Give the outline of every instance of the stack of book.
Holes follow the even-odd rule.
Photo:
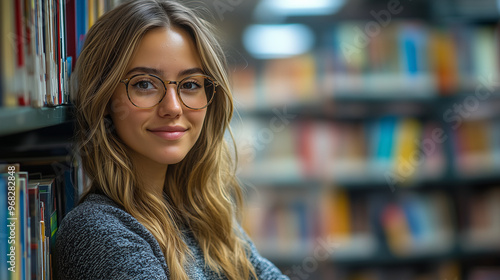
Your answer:
[[[497,78],[499,74],[498,38],[495,26],[455,25],[451,24],[439,27],[422,22],[401,21],[390,24],[375,36],[369,36],[361,32],[364,22],[343,22],[324,29],[323,39],[316,50],[307,54],[284,59],[271,59],[248,65],[233,72],[234,92],[238,107],[248,110],[281,106],[303,105],[309,103],[319,105],[326,100],[347,98],[368,99],[427,99],[464,93],[475,93],[478,87],[496,94],[500,92]]]
[[[420,181],[440,179],[446,170],[446,163],[443,146],[451,143],[451,136],[435,122],[408,117],[383,116],[364,122],[343,122],[315,120],[299,120],[280,125],[279,130],[273,128],[277,123],[260,119],[248,120],[243,124],[235,123],[233,127],[240,158],[240,176],[270,182],[278,182],[284,178],[298,182],[310,179],[320,179],[340,183],[360,183],[367,182],[384,184],[391,188]]]

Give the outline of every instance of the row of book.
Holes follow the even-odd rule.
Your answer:
[[[478,88],[483,91],[499,92],[497,79],[499,72],[499,64],[497,27],[489,25],[457,25],[437,26],[416,22],[394,22],[381,28],[374,34],[364,30],[366,22],[344,22],[333,26],[327,27],[322,31],[324,39],[319,41],[317,49],[307,54],[284,59],[265,60],[254,65],[245,63],[243,68],[236,66],[233,74],[234,92],[238,105],[245,109],[264,108],[286,104],[299,104],[311,102],[320,102],[334,98],[430,98],[440,95],[449,95],[459,93],[474,93]]]
[[[398,178],[402,176],[409,181],[418,174],[423,178],[430,178],[440,176],[444,170],[445,163],[442,143],[432,141],[428,148],[428,153],[423,155],[426,164],[420,164],[412,160],[415,154],[422,155],[423,145],[423,140],[428,138],[432,139],[431,131],[439,127],[432,123],[423,123],[414,119],[409,119],[393,117],[384,117],[380,119],[361,122],[307,121],[295,121],[283,126],[279,131],[270,129],[271,125],[265,120],[249,119],[233,126],[240,157],[241,175],[245,177],[263,178],[271,180],[283,177],[300,179],[305,178],[321,178],[341,182],[353,179],[385,181],[384,174],[393,174]],[[409,166],[408,174],[402,172],[398,175],[399,162],[406,162]]]
[[[73,208],[76,202],[78,190],[75,186],[79,179],[75,168],[58,169],[59,174],[52,174],[48,176],[42,176],[38,173],[22,171],[19,164],[0,164],[0,219],[3,226],[0,229],[0,279],[22,280],[27,279],[52,279],[52,262],[51,257],[53,252],[58,226],[67,212]],[[44,166],[45,169],[57,169],[61,163],[53,162],[52,166]]]
[[[326,180],[343,183],[367,181],[371,183],[387,183],[391,188],[428,180],[444,179],[444,175],[458,178],[495,176],[495,172],[500,166],[500,144],[497,140],[500,132],[500,125],[496,119],[461,119],[460,122],[441,123],[437,121],[400,116],[384,116],[362,121],[339,121],[302,119],[292,120],[287,123],[281,123],[278,117],[246,119],[240,122],[235,121],[233,127],[239,154],[240,176],[271,182],[285,178],[299,182],[309,178]]]
[[[116,5],[118,1],[110,0],[36,0],[32,1],[20,0],[7,0],[0,3],[1,16],[0,21],[1,32],[0,57],[0,107],[32,106],[37,107],[62,105],[69,103],[69,79],[73,65],[83,44],[86,32],[96,19],[108,9]]]
[[[481,76],[498,76],[499,65],[498,54],[496,50],[498,45],[497,26],[493,25],[450,24],[437,26],[422,22],[404,22],[391,23],[378,29],[370,28],[369,24],[364,22],[345,22],[334,27],[327,33],[326,52],[332,53],[332,59],[326,63],[327,74],[340,86],[355,87],[360,85],[350,85],[350,80],[340,80],[338,74],[378,74],[391,73],[401,74],[402,79],[397,82],[386,79],[377,81],[369,81],[370,77],[364,82],[375,82],[370,84],[365,84],[366,89],[370,89],[383,91],[388,87],[387,82],[394,86],[402,85],[397,90],[405,89],[405,86],[413,86],[408,91],[416,90],[421,91],[433,90],[434,93],[447,94],[452,94],[461,89],[474,89],[478,83],[477,78]]]
[[[455,211],[454,203],[446,191],[416,192],[412,191],[363,194],[347,192],[337,187],[326,188],[311,186],[307,189],[260,189],[249,196],[246,207],[245,226],[263,255],[272,259],[289,260],[293,262],[309,255],[317,254],[318,250],[322,251],[322,256],[329,255],[322,260],[337,261],[353,260],[370,262],[383,259],[439,257],[454,254],[459,247],[460,253],[456,257],[500,251],[500,230],[498,205],[500,205],[500,187],[493,187],[481,192],[468,193],[460,205],[460,211]]]

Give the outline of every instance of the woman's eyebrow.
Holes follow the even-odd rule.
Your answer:
[[[127,72],[126,76],[130,75],[132,73],[136,72],[140,72],[144,73],[153,74],[158,76],[162,76],[163,75],[163,71],[155,68],[145,67],[135,67],[133,68]]]
[[[135,72],[139,72],[143,73],[152,74],[162,77],[164,73],[163,71],[155,68],[145,67],[135,67],[133,68],[127,72],[126,76],[127,76]],[[183,70],[178,73],[178,76],[185,76],[195,74],[205,74],[205,73],[202,69],[198,67],[193,67],[195,68],[191,68]]]
[[[202,69],[198,67],[193,67],[195,68],[191,68],[180,71],[178,74],[179,78],[181,76],[185,76],[195,74],[205,74],[205,73]]]

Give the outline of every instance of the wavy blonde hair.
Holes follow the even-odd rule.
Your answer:
[[[187,227],[191,230],[199,243],[206,263],[212,270],[231,279],[242,279],[257,278],[253,267],[247,255],[249,248],[237,221],[241,216],[238,210],[242,203],[242,192],[235,176],[234,162],[224,137],[233,113],[233,102],[228,81],[225,57],[221,47],[214,37],[214,27],[191,10],[173,1],[143,0],[125,3],[110,11],[97,20],[88,33],[74,72],[74,100],[76,111],[78,150],[82,158],[83,167],[91,181],[90,188],[80,197],[82,202],[89,193],[103,193],[112,199],[138,220],[154,235],[163,251],[172,279],[188,279],[185,268],[192,254],[182,238],[181,228]],[[108,110],[117,110],[110,103],[111,96],[125,73],[127,65],[143,36],[150,30],[161,27],[175,27],[185,29],[194,41],[205,72],[219,82],[213,102],[208,107],[205,121],[198,140],[182,161],[168,166],[164,188],[165,198],[159,198],[142,187],[135,168],[127,153],[127,147],[113,130],[112,120],[107,116]]]

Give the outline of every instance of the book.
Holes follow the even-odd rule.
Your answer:
[[[37,183],[39,183],[40,200],[44,203],[44,209],[45,209],[43,213],[45,230],[44,234],[48,239],[47,245],[51,251],[55,243],[56,234],[58,225],[57,220],[56,181],[52,178],[48,179],[39,180]]]
[[[418,144],[421,140],[422,125],[417,119],[406,118],[399,121],[397,125],[394,147],[394,164],[393,168],[396,175],[400,180],[403,185],[412,182],[417,171],[421,166],[425,156],[418,150]]]
[[[78,43],[76,35],[76,0],[67,0],[65,7],[66,8],[65,13],[65,22],[66,22],[65,26],[66,34],[65,38],[66,44],[67,57],[72,59],[76,59],[77,43]],[[71,63],[71,65],[68,65],[68,72],[71,72],[73,70],[74,64]]]
[[[40,261],[42,257],[41,255],[42,253],[40,245],[40,228],[39,224],[41,219],[40,206],[40,195],[38,187],[39,183],[29,183],[28,186],[29,199],[30,227],[31,242],[30,246],[31,250],[31,270],[32,274],[31,279],[36,279],[37,275],[41,275]]]
[[[19,213],[20,235],[20,242],[19,246],[21,247],[20,261],[20,265],[21,279],[27,279],[31,274],[31,267],[30,263],[31,261],[30,238],[30,225],[29,221],[30,217],[29,212],[29,199],[27,186],[28,182],[28,172],[18,172],[19,180],[19,200],[20,204],[18,206],[20,209]]]
[[[83,47],[83,44],[85,39],[85,35],[88,29],[89,24],[88,21],[88,15],[89,13],[87,3],[85,0],[75,0],[75,8],[77,12],[75,21],[76,23],[76,31],[77,49],[76,56],[78,57]]]

